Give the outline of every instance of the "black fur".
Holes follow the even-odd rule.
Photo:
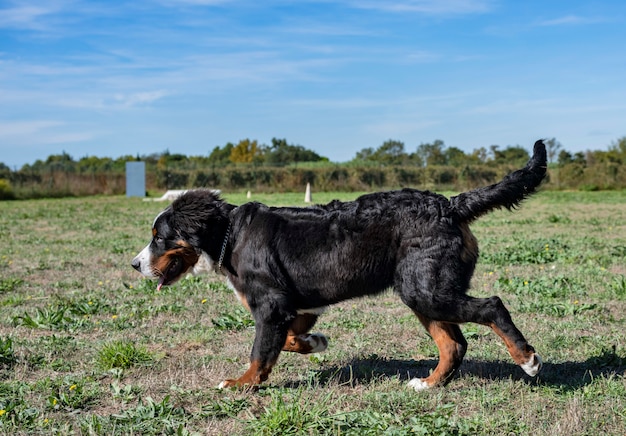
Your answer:
[[[442,373],[423,380],[428,385],[445,383],[460,363],[467,345],[456,323],[472,322],[490,325],[504,338],[514,358],[521,364],[533,356],[533,350],[515,326],[499,298],[477,299],[466,295],[478,255],[476,242],[468,227],[469,223],[491,210],[503,207],[513,209],[536,190],[546,174],[546,153],[544,144],[537,140],[533,155],[526,167],[510,174],[497,184],[463,193],[449,200],[438,194],[410,189],[364,195],[351,202],[334,201],[328,204],[303,208],[276,208],[253,202],[236,207],[223,201],[218,194],[205,190],[192,190],[177,199],[155,222],[151,254],[155,260],[183,240],[199,253],[205,252],[216,264],[219,260],[228,227],[231,233],[226,241],[222,270],[253,314],[256,324],[256,336],[250,360],[261,369],[251,368],[247,377],[231,381],[234,385],[261,383],[267,377],[281,350],[298,311],[323,307],[351,298],[381,292],[391,287],[418,316],[435,338],[440,350],[453,343],[457,350],[448,358],[443,351]],[[166,285],[179,277],[167,277]]]

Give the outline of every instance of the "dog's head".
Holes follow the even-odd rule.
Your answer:
[[[225,234],[228,221],[226,205],[217,194],[208,190],[192,190],[185,193],[177,199],[155,218],[152,228],[152,241],[132,260],[131,265],[144,276],[150,278],[158,278],[157,289],[174,283],[187,273],[206,268],[206,261],[211,269]]]

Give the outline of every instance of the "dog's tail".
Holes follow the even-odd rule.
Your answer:
[[[510,210],[515,208],[526,198],[534,193],[546,175],[547,163],[546,147],[541,139],[534,144],[533,155],[525,167],[511,173],[498,183],[466,192],[450,198],[450,204],[462,222],[470,222],[495,209],[505,207]]]

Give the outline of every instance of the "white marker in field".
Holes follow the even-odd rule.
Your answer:
[[[307,183],[305,193],[305,197],[304,202],[306,203],[310,203],[312,202],[311,193],[311,188],[310,183]]]

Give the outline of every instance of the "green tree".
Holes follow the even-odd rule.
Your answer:
[[[469,159],[467,155],[460,149],[456,147],[449,147],[444,150],[444,154],[445,160],[447,165],[458,167],[467,164]]]
[[[77,168],[80,173],[87,173],[104,172],[111,171],[113,167],[113,160],[110,158],[101,158],[94,156],[88,156],[80,159],[76,164]]]
[[[324,158],[313,151],[307,149],[300,145],[294,145],[288,144],[286,139],[282,139],[272,138],[272,144],[265,151],[265,162],[273,164],[279,164],[283,165],[292,163],[305,162],[316,162],[329,159]]]
[[[157,162],[157,167],[160,169],[180,169],[185,167],[188,162],[188,158],[185,154],[176,153],[172,154],[167,150],[162,153]]]
[[[387,140],[375,151],[371,157],[371,159],[386,165],[399,165],[408,159],[408,157],[404,150],[404,143],[396,140]]]
[[[379,147],[375,150],[372,148],[365,148],[356,153],[354,160],[357,161],[367,161],[376,162],[383,165],[399,165],[407,163],[410,159],[410,156],[405,152],[404,143],[400,141],[390,139],[386,141]]]
[[[355,160],[372,160],[371,157],[372,157],[374,153],[374,149],[370,147],[358,151],[355,157]]]
[[[419,145],[417,149],[416,154],[424,165],[430,166],[433,165],[446,165],[446,157],[444,153],[445,143],[441,140],[436,140],[432,143],[423,143]]]
[[[493,154],[493,160],[495,164],[500,165],[505,165],[520,166],[525,164],[529,160],[530,156],[527,150],[520,146],[509,146],[503,150],[499,150],[497,146],[491,146]]]
[[[562,166],[573,162],[573,157],[571,153],[565,150],[561,150],[558,155],[557,162],[559,166]]]
[[[49,155],[46,161],[37,160],[30,169],[37,171],[62,171],[71,172],[75,170],[75,162],[71,156],[64,151],[60,154]]]
[[[227,165],[231,163],[230,157],[233,149],[235,145],[229,142],[223,147],[216,146],[211,152],[208,157],[208,161],[209,165],[217,166],[222,167]]]
[[[2,162],[0,162],[0,179],[7,179],[9,178],[11,174],[11,170],[7,165]]]
[[[486,148],[485,147],[481,147],[476,149],[468,156],[467,155],[468,163],[479,164],[483,164],[487,162],[488,158],[488,152]]]
[[[608,152],[610,161],[626,164],[626,135],[611,144]]]

